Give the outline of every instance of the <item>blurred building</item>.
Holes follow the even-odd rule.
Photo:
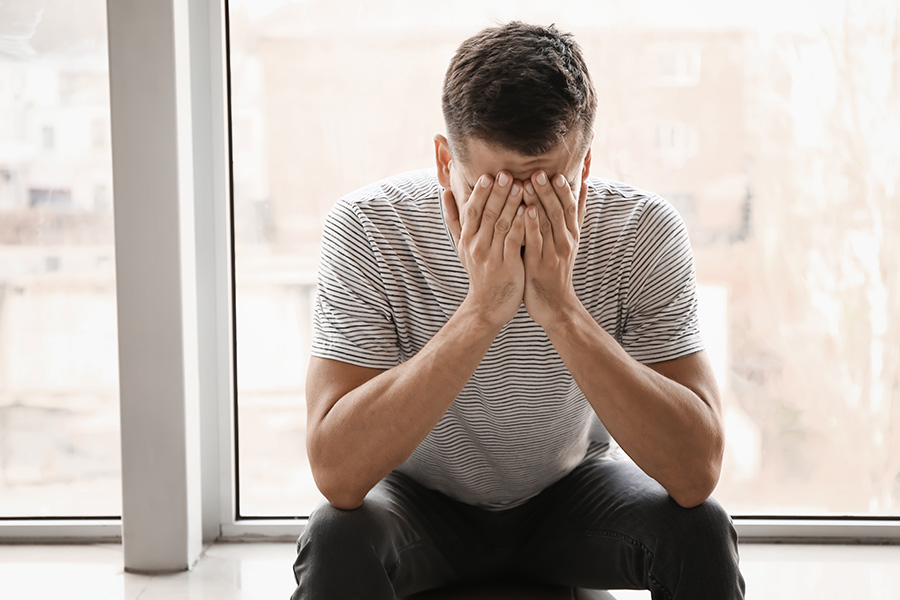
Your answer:
[[[352,188],[406,169],[433,165],[431,134],[444,129],[439,107],[443,70],[461,36],[452,28],[397,37],[379,30],[306,32],[301,36],[261,36],[258,45],[264,92],[257,117],[241,135],[253,137],[253,127],[265,127],[267,189],[258,189],[271,241],[285,248],[297,249],[308,239],[316,240],[323,217],[332,203]],[[642,186],[668,198],[688,221],[695,244],[736,240],[748,235],[751,198],[747,165],[745,35],[740,32],[599,31],[580,38],[600,96],[593,164],[594,173]],[[378,56],[377,70],[362,57]],[[248,154],[254,145],[236,150]]]
[[[103,53],[93,53],[74,59],[70,57],[32,59],[25,62],[0,59],[0,244],[111,244],[112,189],[109,108],[106,58]]]

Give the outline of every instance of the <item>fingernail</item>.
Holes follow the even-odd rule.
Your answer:
[[[485,188],[490,187],[491,183],[489,176],[483,174],[479,180],[480,185]]]
[[[498,184],[502,187],[504,187],[508,184],[509,180],[508,176],[504,173],[500,173],[497,179]]]
[[[516,216],[519,217],[524,213],[525,207],[522,205],[520,205],[517,210]]]
[[[519,183],[514,183],[511,189],[511,194],[513,195],[517,195],[520,191],[521,187],[517,184]]]
[[[534,218],[537,216],[537,212],[535,207],[529,207],[528,212],[528,216],[532,218]]]
[[[534,188],[530,182],[529,180],[529,182],[525,182],[525,188],[528,194],[532,194],[532,196],[535,192]]]
[[[542,171],[538,174],[536,180],[539,185],[545,185],[547,182],[547,178],[546,174]]]
[[[567,181],[563,175],[559,174],[555,179],[555,183],[557,187],[561,188],[567,185]]]

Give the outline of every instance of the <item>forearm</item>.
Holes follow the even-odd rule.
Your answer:
[[[332,503],[341,508],[353,508],[361,503],[367,492],[383,477],[406,460],[413,451],[435,426],[468,381],[492,343],[499,329],[485,323],[476,310],[464,303],[437,334],[411,359],[374,377],[340,398],[320,420],[308,442],[309,455],[315,478],[320,489]]]
[[[701,503],[712,493],[719,476],[723,446],[723,434],[717,399],[702,396],[716,393],[713,381],[708,394],[700,394],[631,358],[625,351],[591,316],[580,304],[546,329],[550,339],[584,394],[612,436],[629,456],[649,475],[658,481],[680,505],[691,506]]]

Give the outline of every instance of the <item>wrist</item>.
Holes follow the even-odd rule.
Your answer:
[[[549,312],[539,323],[551,339],[552,337],[560,335],[568,335],[575,329],[581,328],[585,318],[594,321],[578,298],[573,295],[568,301],[559,303],[554,310]]]
[[[500,314],[496,310],[492,310],[468,295],[457,310],[454,317],[465,323],[469,331],[480,337],[489,337],[492,341],[502,328],[511,318]]]

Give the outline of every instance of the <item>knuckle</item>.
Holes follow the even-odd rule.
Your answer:
[[[481,259],[487,260],[491,256],[492,250],[492,236],[483,236],[479,241],[476,247],[477,256]]]
[[[500,215],[494,208],[490,208],[486,207],[481,215],[484,220],[489,220],[493,221],[498,219]]]
[[[494,226],[496,231],[501,233],[505,233],[509,231],[511,227],[511,222],[507,219],[503,218],[499,218],[496,222]]]

